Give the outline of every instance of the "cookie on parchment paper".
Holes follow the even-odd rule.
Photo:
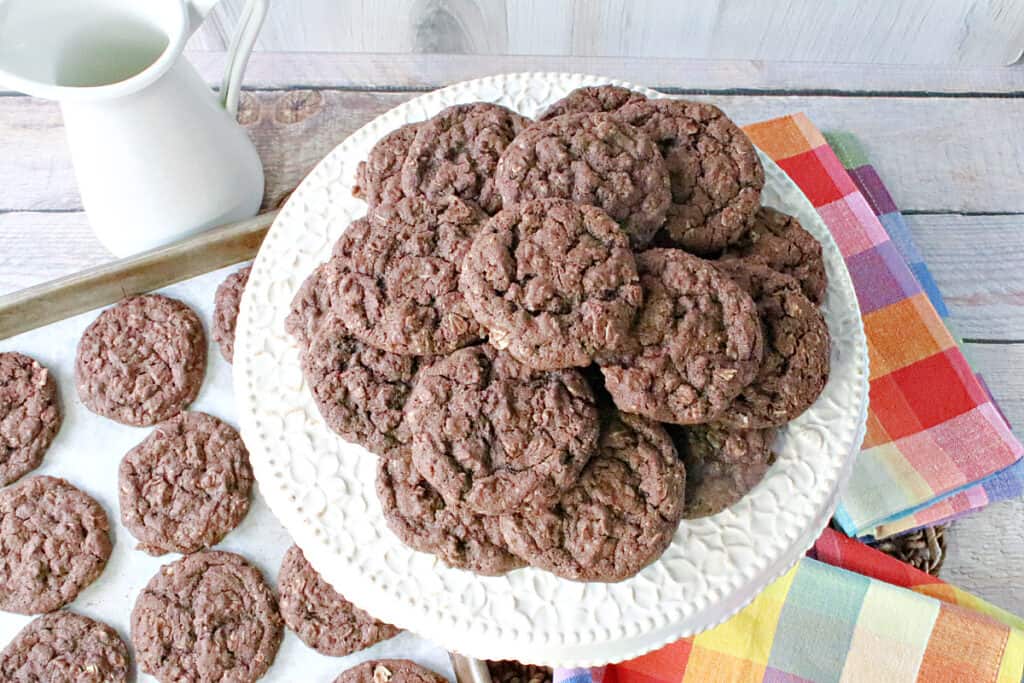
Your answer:
[[[52,374],[34,359],[17,352],[0,352],[0,486],[12,483],[39,465],[61,426],[62,414],[57,387]]]
[[[0,654],[0,679],[12,682],[71,683],[124,683],[129,680],[130,668],[127,646],[115,630],[103,623],[72,612],[61,610],[40,616],[25,626]]]
[[[212,334],[214,340],[218,345],[222,355],[229,363],[233,361],[235,330],[241,299],[251,271],[251,266],[247,266],[227,276],[218,287],[215,294],[215,306],[213,315]]]

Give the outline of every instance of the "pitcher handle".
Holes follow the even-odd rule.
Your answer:
[[[237,113],[241,85],[247,63],[268,10],[268,0],[248,0],[242,12],[239,24],[232,38],[228,52],[228,58],[221,84],[219,99],[222,106],[234,117]],[[202,23],[219,0],[190,0],[188,3],[191,31],[196,30]]]

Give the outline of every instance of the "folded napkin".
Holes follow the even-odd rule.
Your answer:
[[[898,243],[891,238],[867,199],[822,135],[804,115],[798,114],[747,126],[745,131],[804,191],[832,233],[845,260],[855,286],[868,340],[871,377],[867,434],[835,517],[848,535],[877,535],[886,532],[885,524],[906,528],[921,524],[910,517],[960,492],[979,500],[977,484],[1019,461],[1024,450],[973,371],[899,247],[913,256],[917,254],[904,229]],[[888,196],[879,180],[866,169],[861,178],[876,200]],[[890,200],[879,210],[898,215]]]
[[[876,215],[936,310],[959,342],[960,337],[948,319],[949,311],[920,251],[914,242],[906,222],[857,139],[848,132],[825,132],[825,138]],[[916,512],[880,525],[867,534],[879,538],[946,521],[997,501],[1019,497],[1024,493],[1024,458],[1009,467],[985,478],[980,483],[930,505]],[[982,377],[979,373],[976,377],[998,411],[998,405],[992,397]]]
[[[555,670],[555,683],[700,683],[865,681],[880,682],[917,681],[1019,683],[1024,672],[1024,621],[948,584],[828,528],[809,554],[738,614],[720,626],[632,660],[600,668]]]

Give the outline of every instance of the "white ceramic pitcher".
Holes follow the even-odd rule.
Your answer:
[[[210,89],[182,55],[185,43],[219,0],[0,0],[0,86],[60,102],[84,208],[97,237],[114,255],[123,256],[175,241],[214,225],[255,215],[262,201],[264,180],[261,162],[246,131],[235,122],[242,73],[267,9],[267,0],[248,0],[233,40],[219,96]]]

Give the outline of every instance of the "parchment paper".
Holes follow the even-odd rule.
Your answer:
[[[114,553],[100,578],[78,596],[67,608],[100,620],[116,628],[131,650],[130,615],[136,596],[163,564],[176,560],[180,555],[170,554],[155,558],[135,549],[136,541],[120,523],[117,489],[117,469],[122,456],[150,433],[152,428],[128,427],[91,413],[79,401],[74,383],[75,348],[83,331],[98,316],[98,309],[0,342],[0,351],[19,351],[37,359],[54,374],[59,388],[64,416],[63,425],[36,473],[63,477],[100,501],[109,516],[114,536]],[[330,682],[339,673],[367,659],[388,657],[411,659],[455,681],[448,652],[409,632],[344,658],[327,657],[312,650],[288,629],[274,664],[262,681],[283,683]],[[234,266],[159,290],[190,305],[203,320],[209,346],[206,378],[198,398],[190,409],[208,412],[237,427],[231,380],[231,365],[224,361],[210,334],[215,289],[226,276],[241,266]],[[250,511],[240,526],[229,534],[217,548],[237,552],[256,565],[275,589],[278,570],[291,539],[261,498],[257,484]],[[0,612],[0,642],[5,646],[33,617]],[[146,682],[156,680],[137,671],[135,681]]]

